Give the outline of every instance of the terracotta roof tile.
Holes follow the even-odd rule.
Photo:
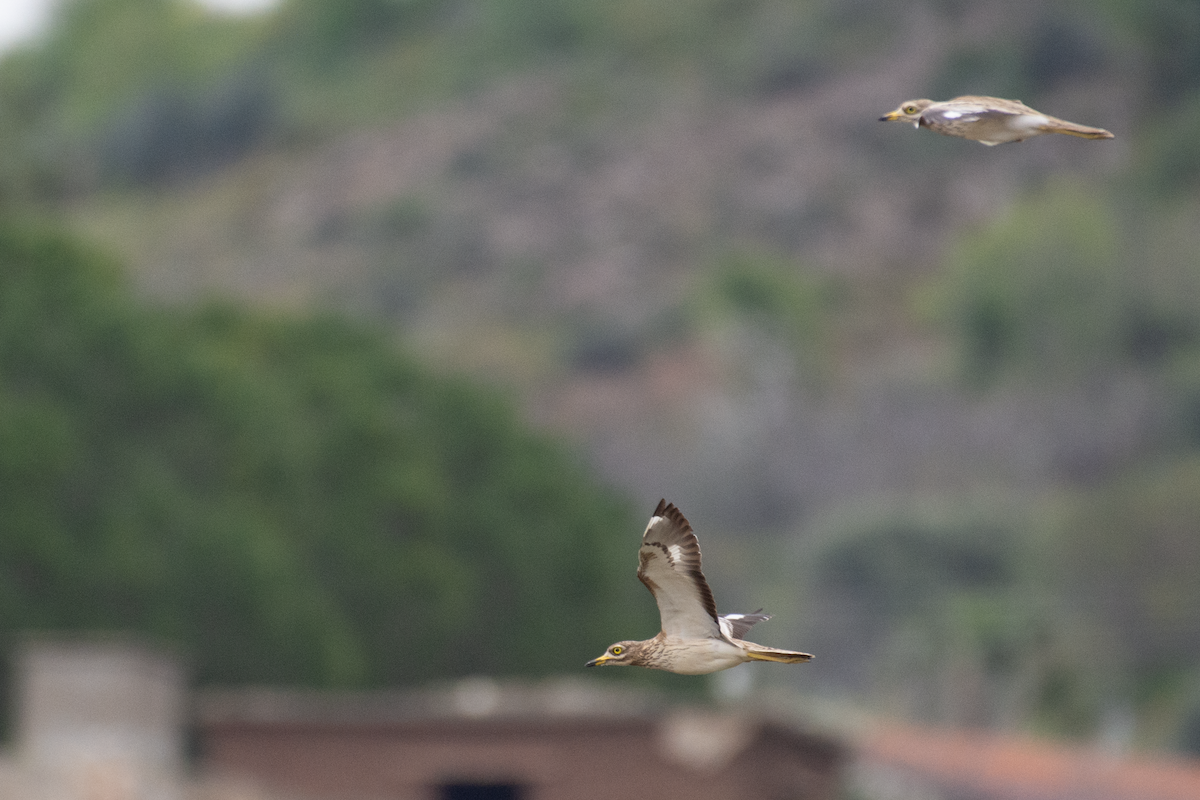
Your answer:
[[[1200,761],[1167,757],[1119,756],[1088,748],[1058,744],[1030,738],[1009,737],[970,731],[956,731],[886,724],[875,729],[860,742],[859,756],[871,762],[903,769],[940,786],[973,792],[983,797],[1000,799],[1043,800],[1082,797],[1097,800],[1200,800]]]

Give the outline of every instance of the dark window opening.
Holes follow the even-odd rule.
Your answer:
[[[520,786],[514,784],[492,783],[451,783],[441,786],[440,800],[522,800],[523,794]]]

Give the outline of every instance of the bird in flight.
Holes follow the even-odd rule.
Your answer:
[[[603,655],[588,662],[585,666],[618,665],[640,666],[688,675],[700,675],[724,670],[749,661],[796,663],[811,660],[811,654],[774,648],[745,641],[744,637],[755,624],[769,619],[771,615],[760,613],[718,615],[712,593],[701,570],[701,555],[698,541],[688,521],[674,505],[661,500],[643,534],[640,550],[638,576],[654,596],[660,611],[661,631],[653,638],[642,641],[621,641],[610,646]]]
[[[1037,135],[1056,133],[1091,139],[1111,139],[1115,136],[1107,130],[1076,124],[1043,114],[1018,101],[984,96],[961,96],[945,101],[937,102],[927,99],[907,100],[894,110],[881,117],[880,121],[898,121],[911,123],[916,127],[926,127],[941,134],[974,140],[990,146],[1008,142],[1018,142]]]

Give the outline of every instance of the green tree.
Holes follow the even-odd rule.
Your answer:
[[[463,381],[435,377],[398,352],[384,333],[332,317],[277,317],[225,305],[196,311],[156,309],[134,301],[114,264],[57,234],[0,228],[0,594],[0,630],[127,628],[178,643],[191,654],[200,679],[344,685],[406,681],[478,671],[535,673],[577,667],[598,644],[610,640],[638,605],[627,555],[634,524],[615,495],[599,487],[561,445],[526,430],[505,401]]]

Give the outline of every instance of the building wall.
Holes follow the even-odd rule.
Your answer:
[[[742,798],[752,797],[758,800],[824,800],[841,797],[843,751],[832,742],[818,739],[799,740],[796,736],[781,732],[773,736],[768,728],[736,763],[738,784],[728,796]]]
[[[449,720],[386,726],[341,725],[229,724],[206,728],[202,733],[205,765],[215,771],[255,776],[270,787],[308,797],[359,800],[441,800],[447,784],[499,784],[519,787],[519,800],[592,800],[606,795],[674,800],[733,800],[752,796],[764,800],[832,800],[835,796],[837,761],[831,748],[810,751],[772,735],[727,762],[704,766],[681,764],[664,755],[660,727],[648,720],[574,720]]]
[[[175,786],[182,772],[186,688],[183,671],[175,658],[124,639],[45,640],[30,639],[19,649],[16,660],[16,754],[18,763],[26,772],[58,781],[83,797],[114,797],[123,800],[157,800],[176,796]]]

